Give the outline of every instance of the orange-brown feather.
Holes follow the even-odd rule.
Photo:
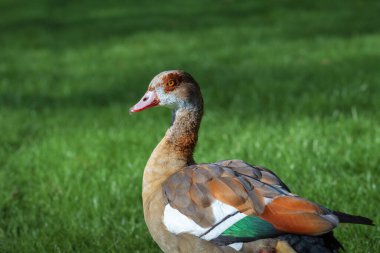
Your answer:
[[[238,185],[236,185],[236,188],[230,185],[234,183],[229,179],[213,178],[208,184],[210,191],[211,195],[215,198],[227,204],[235,206],[238,206],[245,202],[245,199],[238,193],[243,189]]]
[[[216,199],[222,202],[232,206],[239,210],[239,211],[244,213],[252,209],[252,205],[248,198],[248,196],[243,187],[236,178],[218,177],[220,178],[213,178],[208,184],[209,189],[212,196]]]
[[[333,229],[336,226],[323,217],[323,210],[317,205],[304,199],[298,197],[282,196],[275,199],[265,207],[264,212],[259,216],[269,222],[277,229],[284,232],[309,235],[319,235],[327,232]]]

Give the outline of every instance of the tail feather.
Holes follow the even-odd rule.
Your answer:
[[[365,217],[352,215],[337,211],[333,211],[333,214],[337,216],[339,220],[339,222],[344,223],[350,223],[368,225],[374,225],[373,221],[370,219]]]

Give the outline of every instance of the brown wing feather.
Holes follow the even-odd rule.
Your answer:
[[[288,192],[290,192],[290,189],[281,180],[275,173],[268,169],[264,167],[251,165],[241,160],[223,160],[225,161],[220,161],[215,164],[228,167],[232,169],[240,174],[246,175],[253,178],[258,179],[262,182],[269,184],[273,186],[277,186],[287,191]]]
[[[234,207],[240,211],[248,215],[259,215],[264,212],[265,202],[264,197],[269,198],[273,198],[283,194],[278,189],[282,190],[286,192],[286,188],[282,187],[282,182],[273,174],[262,168],[258,167],[252,166],[239,160],[228,160],[210,164],[206,164],[192,165],[184,168],[170,177],[163,183],[163,188],[167,201],[170,205],[202,226],[207,227],[212,225],[215,221],[210,206],[215,199]]]
[[[334,221],[326,217],[330,212],[316,204],[304,199],[297,197],[291,197],[283,196],[275,199],[269,204],[266,207],[264,212],[260,217],[268,221],[279,230],[291,233],[313,235],[318,235],[326,233],[332,230],[337,224],[339,220]]]
[[[215,178],[209,182],[207,184],[209,188],[214,199],[218,200],[229,205],[233,206],[241,212],[246,212],[252,209],[252,204],[245,189],[236,178],[228,177],[223,177],[219,178]]]
[[[240,160],[227,160],[209,164],[202,164],[189,166],[174,174],[165,181],[163,185],[163,190],[168,203],[174,208],[191,219],[202,227],[210,227],[216,223],[216,219],[213,214],[212,207],[212,203],[216,200],[234,207],[239,211],[247,215],[254,215],[259,216],[269,222],[280,231],[294,233],[316,235],[327,232],[337,225],[333,217],[326,215],[332,212],[316,204],[289,193],[288,188],[274,173],[265,168],[250,165]]]

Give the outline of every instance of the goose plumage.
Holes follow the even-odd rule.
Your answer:
[[[149,85],[148,90],[139,102],[129,110],[133,113],[157,106],[166,106],[173,110],[172,122],[164,137],[153,151],[144,169],[142,194],[145,220],[152,237],[164,252],[264,252],[313,252],[328,253],[337,252],[342,247],[332,234],[332,230],[341,222],[372,225],[371,219],[334,211],[291,193],[289,189],[276,174],[265,168],[251,165],[241,160],[226,160],[205,164],[196,164],[193,158],[193,153],[197,143],[198,133],[203,113],[203,100],[199,86],[192,76],[183,70],[163,71],[153,78]]]

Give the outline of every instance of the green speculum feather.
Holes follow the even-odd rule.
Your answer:
[[[274,228],[272,224],[256,216],[247,216],[234,224],[221,234],[224,236],[234,237],[255,238],[261,238],[274,236],[279,234],[280,232]]]

